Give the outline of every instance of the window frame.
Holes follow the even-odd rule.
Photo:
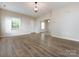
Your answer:
[[[12,17],[11,20],[11,30],[18,30],[20,28],[21,24],[21,19],[17,17]],[[16,23],[16,21],[17,21],[17,22]],[[16,24],[13,24],[14,23]],[[14,27],[14,28],[13,29],[13,27]]]

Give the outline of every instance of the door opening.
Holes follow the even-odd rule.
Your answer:
[[[47,20],[41,21],[41,32],[49,33],[49,26],[50,20],[48,18]]]

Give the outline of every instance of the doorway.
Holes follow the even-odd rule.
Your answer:
[[[50,30],[49,32],[49,26],[50,20],[48,18],[47,20],[41,21],[41,32],[48,34],[49,34]]]

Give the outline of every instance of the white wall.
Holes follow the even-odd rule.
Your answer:
[[[61,8],[57,9],[52,9],[52,14],[51,12],[45,15],[44,16],[37,19],[38,20],[37,23],[38,21],[37,25],[36,30],[38,32],[42,31],[40,29],[40,22],[46,19],[50,19],[49,30],[52,36],[55,36],[60,38],[64,38],[70,40],[79,41],[79,4],[70,4],[72,5],[67,5]]]
[[[64,38],[68,38],[71,40],[79,41],[79,5],[73,4],[74,5],[69,5],[64,7],[57,10],[58,9],[53,10],[52,15],[52,17],[51,22],[52,20],[51,24],[52,28],[51,33],[52,37],[53,35]],[[71,37],[72,39],[70,39]]]
[[[34,32],[34,29],[35,25],[34,27],[35,23],[35,18],[25,15],[17,13],[4,10],[2,10],[2,20],[1,18],[2,22],[1,23],[2,27],[1,25],[2,29],[1,27],[2,31],[2,36],[10,36],[19,35],[28,34]],[[11,30],[10,24],[9,24],[12,17],[19,18],[21,19],[21,26],[18,30],[14,31],[16,30]]]
[[[0,36],[1,36],[1,12],[0,12]],[[1,10],[0,10],[1,11]]]
[[[37,33],[41,32],[41,21],[48,20],[46,19],[51,19],[52,13],[50,12],[45,15],[36,19],[36,26],[35,30]],[[49,30],[51,29],[49,26]],[[50,26],[52,25],[48,25]]]
[[[47,19],[50,19],[49,30],[52,36],[55,36],[65,38],[73,38],[68,40],[70,40],[79,41],[79,7],[78,9],[79,5],[74,4],[72,5],[64,6],[64,7],[57,9],[53,9],[51,14],[51,12],[50,12],[44,16],[39,18],[36,20],[34,18],[20,14],[15,13],[11,12],[6,11],[8,12],[3,11],[2,16],[3,16],[2,19],[3,17],[2,22],[2,31],[1,31],[3,36],[14,35],[18,35],[27,34],[32,32],[36,32],[39,33],[41,31],[40,26],[40,22]],[[6,26],[4,22],[6,21],[6,17],[10,17],[8,16],[13,17],[18,17],[22,19],[22,24],[19,30],[20,31],[15,32],[7,32],[7,29],[9,31],[9,27],[7,25]]]

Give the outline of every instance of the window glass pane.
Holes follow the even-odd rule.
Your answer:
[[[19,29],[19,28],[21,24],[21,22],[19,18],[13,18],[11,22],[11,25],[12,29]]]

